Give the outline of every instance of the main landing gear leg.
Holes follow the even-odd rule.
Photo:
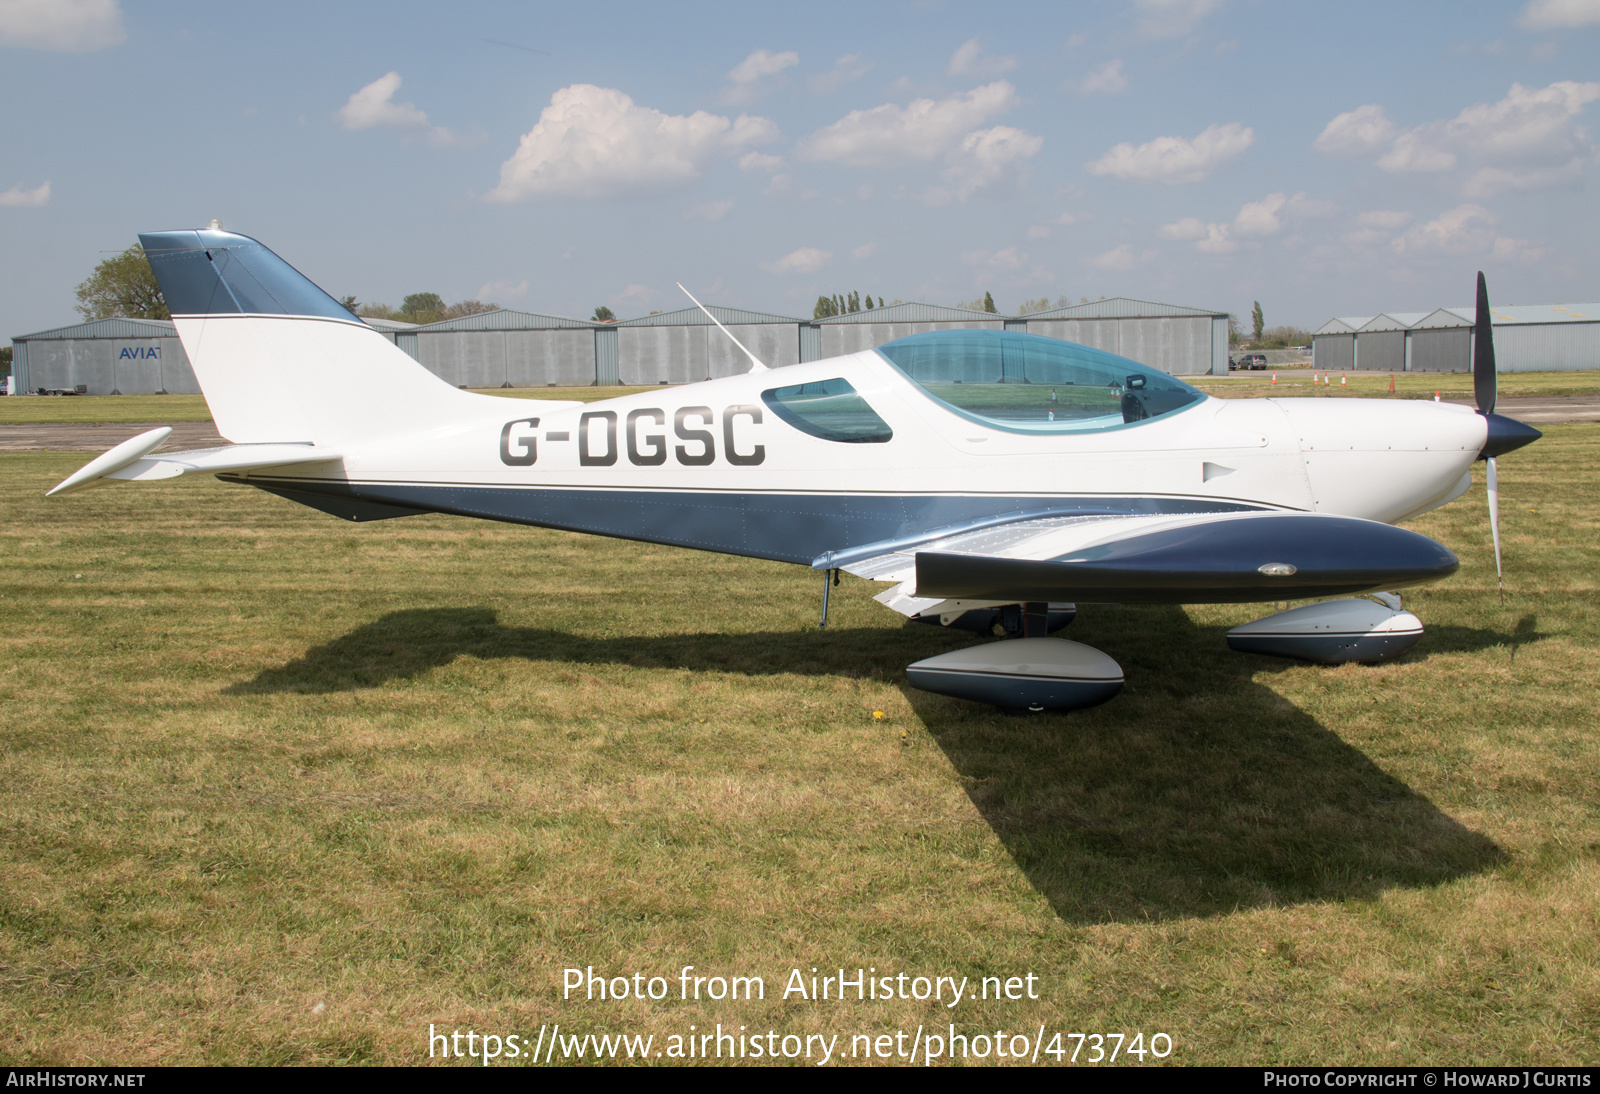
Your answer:
[[[830,588],[839,584],[838,569],[824,570],[824,589],[822,615],[819,625],[819,629],[825,629],[828,621],[829,601]]]
[[[1022,605],[1023,615],[1023,638],[1043,638],[1048,636],[1048,618],[1049,604],[1044,602],[1029,602]]]

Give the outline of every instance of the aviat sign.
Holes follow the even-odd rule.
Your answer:
[[[576,431],[546,430],[543,439],[547,444],[576,442],[579,466],[615,466],[624,452],[630,464],[643,467],[663,466],[671,456],[678,465],[693,467],[711,466],[718,459],[717,416],[710,406],[685,406],[671,412],[673,442],[667,433],[668,411],[657,407],[635,408],[619,419],[618,411],[604,410],[581,413]],[[763,410],[754,404],[733,404],[721,412],[721,456],[730,466],[752,466],[764,463],[767,448],[751,441],[751,431],[763,425]],[[499,451],[501,462],[508,466],[531,466],[537,462],[539,418],[524,418],[506,422],[500,433]],[[623,435],[619,446],[619,423]]]
[[[159,346],[132,346],[130,347],[122,347],[118,356],[118,360],[129,360],[150,359],[159,360],[161,355]]]

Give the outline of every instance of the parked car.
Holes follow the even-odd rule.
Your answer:
[[[1265,354],[1257,353],[1244,355],[1238,359],[1238,368],[1242,370],[1265,370],[1269,366]]]

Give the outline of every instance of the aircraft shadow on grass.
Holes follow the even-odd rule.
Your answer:
[[[1224,914],[1240,909],[1315,901],[1374,898],[1389,888],[1433,886],[1494,868],[1509,857],[1492,840],[1463,826],[1256,677],[1293,668],[1294,663],[1228,651],[1221,627],[1197,627],[1180,608],[1093,607],[1066,632],[1109,653],[1123,664],[1129,683],[1120,697],[1093,711],[1019,718],[902,686],[910,704],[960,776],[969,798],[1033,885],[1068,923],[1143,921]],[[967,636],[915,623],[900,628],[653,636],[585,637],[558,630],[502,626],[491,608],[441,608],[397,611],[226,690],[228,694],[325,693],[366,689],[413,677],[464,656],[741,673],[900,677],[907,662],[963,645]],[[1445,652],[1519,646],[1538,639],[1535,617],[1524,616],[1513,632],[1438,626],[1402,663]],[[1411,721],[1405,689],[1374,685],[1366,727]],[[1324,668],[1329,686],[1359,685],[1367,667]]]

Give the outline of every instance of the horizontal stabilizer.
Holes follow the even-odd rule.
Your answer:
[[[171,478],[190,472],[234,472],[340,459],[340,454],[329,449],[302,443],[267,443],[234,445],[150,455],[171,433],[170,427],[161,427],[126,441],[91,462],[50,491],[47,496],[70,492],[103,483],[107,479],[126,481],[150,481]]]

